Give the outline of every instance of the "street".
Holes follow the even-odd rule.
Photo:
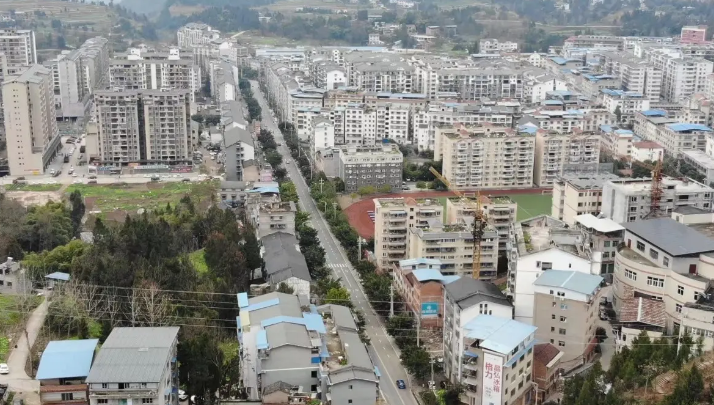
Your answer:
[[[364,292],[356,272],[351,265],[341,247],[331,232],[325,220],[312,199],[309,192],[309,188],[296,165],[292,159],[286,146],[280,146],[279,151],[285,160],[291,159],[291,163],[286,165],[288,177],[294,181],[299,198],[299,206],[309,214],[326,254],[327,265],[342,282],[343,286],[349,290],[355,309],[360,310],[364,313],[366,320],[366,332],[371,341],[371,345],[368,349],[373,362],[381,372],[380,388],[383,396],[387,403],[391,405],[418,405],[408,385],[406,390],[401,390],[396,387],[396,380],[402,379],[406,382],[410,381],[407,373],[400,363],[399,352],[386,331],[381,321],[369,304],[368,298]],[[262,126],[273,133],[277,142],[285,144],[283,137],[271,115],[269,107],[256,81],[250,81],[253,92],[262,109]]]

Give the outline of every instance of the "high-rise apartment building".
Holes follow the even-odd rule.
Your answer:
[[[61,142],[56,121],[53,97],[53,80],[51,71],[40,65],[33,65],[14,75],[6,76],[2,88],[7,149],[12,152],[8,154],[9,171],[11,175],[42,174],[46,168],[61,148]]]
[[[200,23],[189,23],[178,29],[177,34],[178,46],[182,48],[190,48],[196,45],[204,45],[216,39],[220,36],[220,31],[214,30],[208,25]]]
[[[534,183],[540,187],[550,187],[563,173],[584,173],[589,172],[596,173],[599,166],[599,160],[601,136],[593,133],[587,133],[577,130],[569,134],[563,134],[544,131],[537,131],[535,139]]]
[[[408,245],[408,233],[410,228],[425,228],[431,220],[438,220],[442,218],[444,207],[435,199],[391,198],[374,199],[375,205],[375,255],[377,259],[377,265],[382,268],[388,268],[402,260],[407,259]]]
[[[338,170],[338,176],[345,182],[345,191],[349,193],[358,191],[361,187],[370,186],[377,188],[384,186],[389,186],[391,190],[398,190],[401,186],[403,157],[397,145],[387,144],[368,147],[345,147],[341,149]]]
[[[568,173],[560,177],[553,184],[553,194],[551,216],[564,222],[571,226],[575,224],[577,215],[591,214],[597,217],[602,210],[602,194],[603,184],[610,180],[615,180],[620,178],[613,173],[587,174]]]
[[[5,29],[0,31],[0,51],[6,55],[8,65],[12,66],[23,65],[29,65],[37,63],[37,59],[35,37],[34,31],[30,30],[25,30]]]
[[[95,96],[95,117],[98,127],[98,151],[99,159],[103,164],[123,165],[134,163],[190,164],[192,160],[192,148],[190,122],[190,97],[189,90],[163,90],[96,91]]]
[[[519,133],[511,128],[491,126],[469,127],[462,124],[457,124],[451,127],[438,128],[436,132],[435,151],[435,159],[443,161],[442,175],[450,181],[452,187],[459,189],[531,187],[533,180],[533,164],[535,145],[535,137],[524,133]]]
[[[143,53],[138,49],[130,48],[128,54],[113,58],[109,65],[109,86],[114,89],[127,90],[150,90],[173,89],[189,89],[192,97],[201,88],[201,69],[193,63],[193,58],[189,55],[183,56],[178,48],[171,48],[166,52]]]
[[[605,183],[603,187],[602,204],[602,214],[618,223],[632,222],[644,218],[651,210],[651,192],[652,180],[647,178],[639,178],[637,179],[625,179],[611,180]],[[659,206],[661,211],[669,214],[680,206],[692,206],[706,211],[711,212],[714,200],[714,189],[703,184],[687,179],[683,180],[665,177],[662,181],[662,195]]]

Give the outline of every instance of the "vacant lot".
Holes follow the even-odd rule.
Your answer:
[[[62,21],[63,24],[75,24],[96,26],[101,25],[110,25],[112,15],[110,8],[90,3],[78,3],[55,0],[0,0],[0,11],[4,11],[15,10],[15,12],[23,12],[31,14],[30,18],[35,19],[34,11],[44,12],[48,20],[56,19]]]
[[[169,7],[169,13],[173,16],[189,16],[193,14],[197,14],[203,11],[205,7],[198,5],[194,5],[174,4]]]
[[[198,206],[208,206],[216,192],[216,182],[174,182],[160,183],[131,184],[95,185],[76,184],[68,187],[67,193],[79,190],[85,198],[88,211],[107,213],[118,211],[129,213],[135,212],[141,208],[150,210],[160,207],[164,207],[167,203],[176,204],[185,196],[190,196]]]

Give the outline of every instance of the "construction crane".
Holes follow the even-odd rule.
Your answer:
[[[634,160],[629,156],[622,155],[611,153],[610,151],[603,149],[603,152],[630,164],[630,168],[634,165],[636,165],[651,171],[652,178],[651,182],[650,199],[650,210],[645,217],[658,217],[661,213],[661,209],[660,204],[663,193],[662,183],[663,177],[663,162],[661,157],[652,165],[640,161]]]
[[[451,183],[434,168],[430,166],[430,172],[439,180],[451,191],[458,196],[465,205],[473,209],[473,224],[472,228],[473,246],[472,278],[476,279],[480,279],[481,260],[481,243],[487,224],[487,216],[482,210],[480,195],[480,191],[476,191],[476,197],[475,202],[458,190],[452,188]]]

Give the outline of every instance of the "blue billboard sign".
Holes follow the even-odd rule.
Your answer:
[[[438,302],[423,302],[421,305],[421,316],[424,317],[434,317],[438,315],[439,310],[439,306]]]

